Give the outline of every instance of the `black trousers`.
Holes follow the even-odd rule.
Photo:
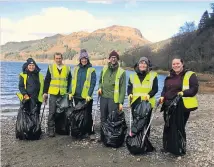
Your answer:
[[[89,135],[92,134],[94,134],[94,131],[92,131],[92,127],[93,123],[92,113],[93,99],[89,101],[87,107],[87,115],[88,123],[88,127],[87,131]],[[78,103],[79,102],[84,101],[84,99],[75,98],[74,96],[74,102],[76,106]]]
[[[55,119],[56,107],[56,103],[57,99],[61,97],[61,95],[50,95],[49,102],[49,108],[48,123],[48,129],[53,129],[55,126]]]
[[[109,113],[113,111],[117,111],[119,108],[119,103],[115,103],[113,99],[109,98],[107,98],[101,97],[100,100],[100,108],[101,118],[100,116],[101,120],[101,124],[107,120]]]

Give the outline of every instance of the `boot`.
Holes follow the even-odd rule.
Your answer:
[[[48,136],[51,137],[55,137],[55,132],[54,128],[48,128]]]

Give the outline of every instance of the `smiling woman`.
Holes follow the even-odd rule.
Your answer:
[[[165,78],[164,86],[159,103],[163,103],[161,111],[164,111],[164,120],[165,122],[163,136],[163,152],[170,152],[177,155],[186,155],[186,137],[185,126],[188,120],[190,113],[198,108],[198,102],[196,96],[198,89],[198,80],[196,75],[194,72],[184,68],[184,64],[183,60],[175,57],[172,61],[172,69],[169,76]],[[173,102],[174,110],[171,107]],[[173,132],[178,132],[181,134],[176,134]],[[175,99],[179,99],[175,102]]]

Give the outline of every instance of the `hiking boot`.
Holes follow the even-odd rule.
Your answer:
[[[48,136],[51,137],[55,137],[55,133],[54,128],[50,128],[52,129],[48,129]]]

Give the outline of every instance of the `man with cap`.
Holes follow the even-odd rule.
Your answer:
[[[151,70],[151,64],[147,57],[141,57],[134,67],[135,73],[130,75],[130,77],[128,83],[127,92],[129,99],[130,104],[131,102],[132,113],[133,113],[136,106],[141,103],[142,100],[149,101],[151,105],[152,108],[154,108],[156,103],[155,95],[158,91],[158,84],[157,73],[152,71]],[[149,119],[147,120],[150,120],[152,109],[151,112],[149,114]],[[148,137],[150,133],[150,129],[148,132]]]
[[[125,97],[126,85],[126,75],[125,70],[124,70],[120,67],[118,62],[119,60],[119,55],[116,51],[112,51],[109,56],[109,61],[108,65],[103,68],[101,72],[99,83],[98,95],[101,96],[100,101],[101,122],[101,124],[106,121],[109,113],[113,111],[122,111]]]
[[[94,138],[94,131],[92,131],[93,120],[92,117],[93,96],[93,92],[96,84],[96,75],[95,68],[93,68],[91,63],[90,63],[88,54],[86,50],[84,49],[80,50],[79,63],[76,67],[75,65],[72,75],[72,79],[71,90],[69,96],[70,101],[73,98],[76,105],[79,101],[87,100],[85,101],[89,104],[87,106],[87,110],[88,118],[89,122],[87,132],[89,133],[85,136],[89,135],[91,139]]]
[[[54,137],[55,135],[55,122],[56,104],[56,100],[64,95],[69,92],[70,85],[71,81],[71,78],[70,67],[63,64],[62,62],[63,58],[62,54],[57,52],[57,53],[54,54],[54,62],[53,64],[48,66],[48,68],[45,79],[44,88],[44,92],[43,97],[45,101],[47,100],[48,96],[49,93],[50,95],[49,102],[49,106],[48,125],[48,136],[50,137]]]
[[[43,93],[44,83],[44,79],[43,75],[40,71],[40,69],[32,58],[28,58],[26,63],[23,64],[22,71],[19,76],[19,87],[20,93],[17,93],[18,96],[21,101],[30,99],[30,111],[32,111],[36,106],[36,111],[39,115],[40,113],[41,105],[43,101],[43,96],[42,98]]]

